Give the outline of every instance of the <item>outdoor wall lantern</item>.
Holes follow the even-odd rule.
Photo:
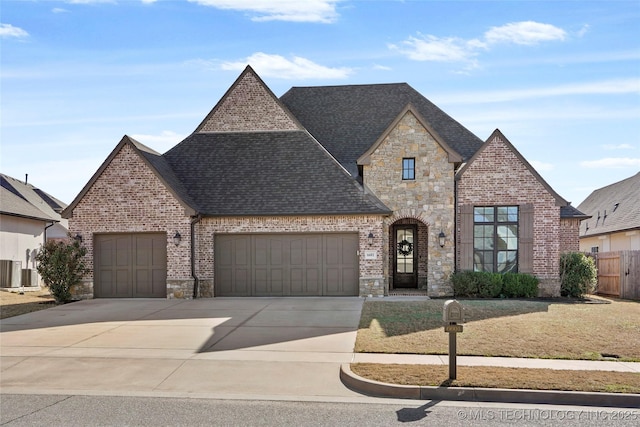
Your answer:
[[[179,245],[181,241],[181,237],[180,233],[176,231],[175,235],[173,237],[173,243],[177,246]]]
[[[445,237],[446,237],[443,231],[440,231],[439,236],[438,234],[439,243],[440,247],[444,247],[445,243]]]
[[[73,238],[79,242],[82,242],[83,240],[83,238],[81,234],[77,233]]]
[[[369,246],[372,246],[373,245],[374,237],[373,233],[371,231],[368,235],[368,242]]]

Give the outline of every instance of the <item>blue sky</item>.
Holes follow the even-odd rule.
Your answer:
[[[125,134],[163,153],[194,130],[248,63],[252,66],[278,97],[292,86],[334,85],[407,82],[484,141],[498,127],[558,193],[576,206],[596,189],[636,174],[640,169],[640,1],[371,1],[351,0],[78,0],[56,1],[2,0],[0,24],[1,86],[0,171],[18,179],[29,173],[29,182],[69,204]]]

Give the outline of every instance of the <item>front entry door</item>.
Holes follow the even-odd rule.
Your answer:
[[[416,225],[399,225],[394,227],[394,244],[395,250],[393,288],[417,288],[417,229]]]

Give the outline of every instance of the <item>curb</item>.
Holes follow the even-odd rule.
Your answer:
[[[353,391],[372,397],[424,400],[438,400],[484,402],[543,404],[589,406],[628,408],[640,408],[640,394],[578,392],[568,391],[478,388],[456,387],[414,386],[397,385],[379,382],[361,377],[351,371],[350,364],[341,364],[340,378],[344,385]]]

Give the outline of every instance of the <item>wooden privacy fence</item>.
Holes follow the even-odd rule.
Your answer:
[[[599,253],[595,254],[596,264],[598,272],[598,282],[597,293],[607,295],[628,299],[640,300],[640,251],[621,251],[613,252]]]

